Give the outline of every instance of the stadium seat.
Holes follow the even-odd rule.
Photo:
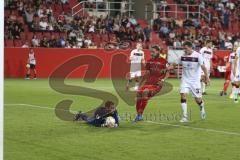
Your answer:
[[[101,35],[97,34],[94,34],[93,37],[93,42],[99,47],[101,43]]]
[[[5,47],[14,47],[14,44],[12,39],[7,39],[9,40],[5,40]]]
[[[20,33],[20,37],[22,40],[26,40],[27,38],[25,33],[23,32]]]
[[[51,38],[51,33],[49,32],[43,32],[43,37],[47,37],[47,39]]]
[[[66,32],[61,32],[59,35],[65,38],[66,39],[67,39],[68,35]]]
[[[50,35],[53,35],[57,40],[60,36],[58,32],[54,32]]]
[[[108,42],[109,40],[108,34],[102,34],[101,36],[101,40],[104,42]]]
[[[14,46],[17,47],[22,47],[23,43],[23,40],[14,40]]]
[[[32,40],[34,33],[32,32],[26,32],[26,36],[28,40]]]

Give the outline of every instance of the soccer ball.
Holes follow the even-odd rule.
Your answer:
[[[115,127],[115,122],[116,122],[114,118],[110,116],[106,118],[105,122],[105,126],[109,128],[111,128]]]
[[[27,63],[26,68],[30,68],[30,64],[28,64]]]

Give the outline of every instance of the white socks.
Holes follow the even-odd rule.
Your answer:
[[[188,116],[187,113],[188,115],[187,110],[187,103],[181,103],[182,111],[184,119],[185,118],[189,117]]]
[[[239,89],[240,88],[235,87],[233,87],[233,92],[234,98],[233,96],[234,100],[236,100],[238,99]]]

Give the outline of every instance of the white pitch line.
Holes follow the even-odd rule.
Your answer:
[[[3,105],[10,106],[26,106],[34,108],[37,108],[51,110],[56,110],[56,108],[53,108],[45,106],[41,106],[29,104],[5,104]],[[78,111],[70,110],[72,112],[76,112]],[[60,110],[61,110],[65,111],[66,110],[61,109],[57,109]],[[67,111],[68,111],[67,109],[66,112]]]
[[[157,122],[149,121],[145,121],[145,122],[153,124],[163,125],[164,126],[168,126],[180,128],[190,129],[195,130],[209,132],[218,133],[227,135],[231,135],[240,136],[240,133],[227,131],[216,130],[214,129],[200,128],[188,126],[180,125],[173,124],[167,123]],[[5,104],[3,105],[10,106],[26,106],[34,108],[46,109],[50,110],[54,110],[56,108],[53,108],[45,106],[41,106],[29,104]]]
[[[153,124],[163,125],[164,126],[168,126],[182,128],[190,129],[195,130],[210,132],[220,133],[222,134],[231,135],[240,136],[240,133],[234,132],[224,131],[212,129],[202,128],[193,127],[189,126],[179,125],[166,123],[158,122],[149,121],[145,121],[145,122]]]

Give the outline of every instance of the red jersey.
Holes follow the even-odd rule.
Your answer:
[[[157,84],[161,79],[165,78],[166,74],[167,73],[163,70],[167,69],[167,65],[168,63],[166,59],[160,58],[154,58],[156,59],[151,59],[147,61],[146,66],[146,71],[149,71],[150,75],[148,76],[146,81],[145,84],[146,85],[157,85]]]
[[[231,65],[227,65],[226,68],[226,72],[231,72]],[[229,61],[230,55],[224,57],[224,60],[227,64]]]

